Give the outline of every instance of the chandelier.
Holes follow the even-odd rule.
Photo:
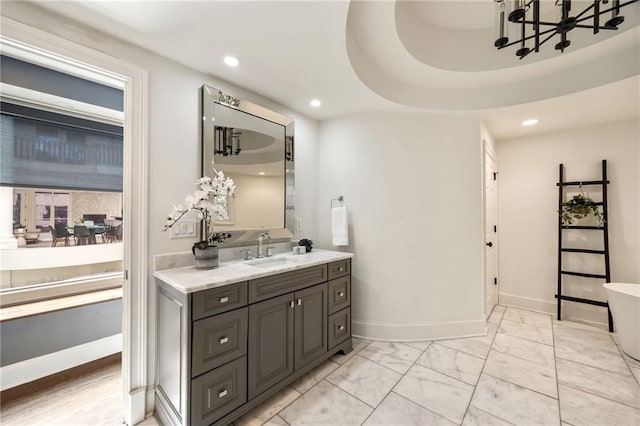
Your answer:
[[[538,52],[541,46],[556,36],[560,37],[554,48],[562,52],[572,44],[568,37],[568,33],[576,28],[591,29],[594,35],[601,30],[617,30],[619,25],[623,23],[625,17],[620,14],[621,8],[637,2],[639,0],[633,0],[622,2],[618,0],[594,0],[579,13],[572,15],[572,4],[578,2],[569,0],[555,0],[554,6],[558,8],[557,14],[557,21],[551,22],[541,20],[540,0],[494,0],[496,11],[496,35],[494,46],[500,49],[512,46],[519,46],[515,53],[521,60],[533,52]],[[516,27],[520,37],[512,42],[509,38],[509,23]],[[531,47],[530,40],[534,40]]]
[[[237,131],[233,128],[220,126],[215,126],[214,129],[215,150],[213,154],[225,156],[237,155],[241,152],[240,139],[241,132]]]

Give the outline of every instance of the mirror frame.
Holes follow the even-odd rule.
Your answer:
[[[248,114],[283,126],[285,132],[284,149],[285,182],[284,186],[284,222],[282,228],[268,228],[256,230],[223,230],[233,236],[225,242],[225,247],[243,246],[250,244],[255,244],[260,234],[266,231],[270,233],[272,243],[291,241],[295,233],[295,127],[293,119],[248,101],[236,97],[210,85],[204,84],[201,91],[201,111],[202,115],[201,134],[200,165],[201,176],[205,176],[210,165],[205,150],[207,140],[214,137],[213,127],[205,124],[215,118],[214,112],[216,104],[235,109]],[[209,157],[213,159],[213,154]]]

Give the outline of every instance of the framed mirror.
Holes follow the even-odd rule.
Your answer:
[[[209,85],[202,85],[202,136],[201,169],[202,175],[212,176],[215,168],[233,179],[236,185],[236,195],[230,202],[229,219],[214,222],[214,229],[218,232],[228,232],[232,234],[231,243],[253,242],[261,232],[268,231],[273,239],[291,239],[294,232],[294,207],[295,203],[294,180],[294,121],[290,118],[245,100],[237,98]]]

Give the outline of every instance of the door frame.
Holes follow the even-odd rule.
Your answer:
[[[487,156],[491,156],[493,158],[495,165],[495,172],[498,173],[497,160],[497,156],[495,151],[491,144],[486,138],[482,138],[483,152],[482,160],[483,180],[483,208],[483,240],[486,244],[485,237],[488,218],[486,213],[487,209],[486,182],[487,175],[486,170]],[[484,263],[484,292],[483,290],[484,298],[483,302],[485,313],[485,317],[488,318],[490,312],[487,312],[487,282],[488,260],[485,247],[483,251]],[[499,245],[497,240],[494,242],[495,246],[491,249],[495,250],[496,262],[496,277],[497,281],[496,286],[496,305],[499,304],[499,289],[500,285],[499,274]],[[498,204],[497,179],[496,181],[496,192],[495,196],[496,220],[494,225],[498,226]]]
[[[150,384],[147,375],[147,263],[148,255],[147,238],[145,232],[147,228],[148,160],[148,74],[147,70],[117,58],[3,16],[0,21],[2,28],[0,39],[3,51],[28,61],[61,71],[78,75],[85,78],[89,74],[108,85],[122,88],[124,92],[123,177],[123,213],[127,220],[123,222],[123,327],[122,371],[123,383],[123,415],[125,423],[133,425],[143,420],[147,412],[146,401],[147,388]]]

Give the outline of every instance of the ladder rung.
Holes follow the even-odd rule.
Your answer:
[[[576,248],[562,248],[561,251],[564,252],[582,253],[599,254],[605,254],[605,251],[603,250],[580,249]]]
[[[559,183],[557,183],[557,186],[574,186],[597,185],[601,185],[606,182],[602,180],[595,180],[591,181],[570,181]],[[609,182],[607,179],[606,183],[608,184]]]
[[[599,306],[608,307],[608,303],[607,302],[597,301],[589,299],[580,298],[569,296],[563,295],[559,297],[555,294],[555,298],[558,299],[576,302],[580,303],[584,303]]]
[[[604,227],[596,226],[589,226],[577,225],[573,226],[569,225],[564,225],[560,227],[563,229],[568,229],[593,230],[602,230],[606,229]]]
[[[578,272],[565,271],[561,271],[561,274],[591,278],[596,278],[607,279],[606,275],[595,274],[591,274]]]

